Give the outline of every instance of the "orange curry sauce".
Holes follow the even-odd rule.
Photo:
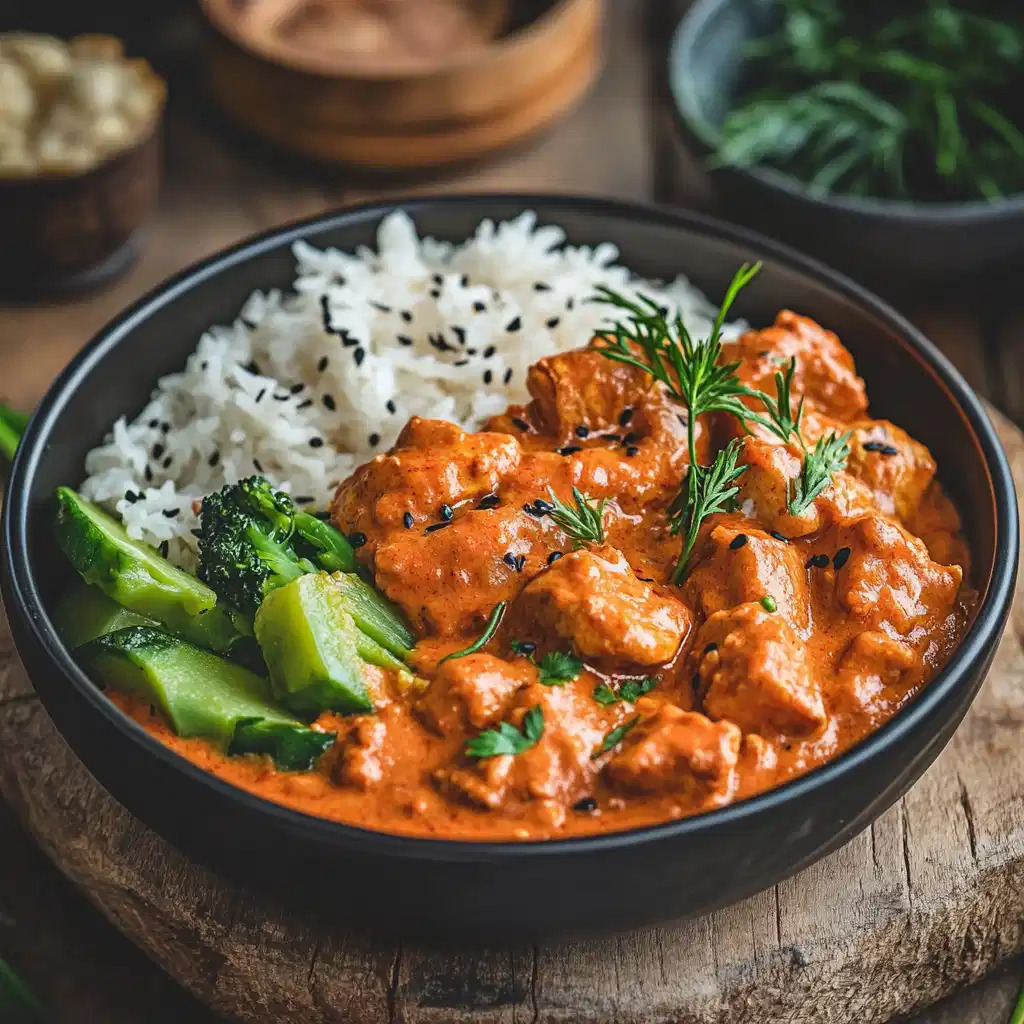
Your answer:
[[[372,667],[365,671],[378,708],[373,715],[318,718],[339,739],[312,773],[277,772],[266,758],[226,758],[205,741],[179,739],[144,707],[113,697],[161,741],[218,777],[281,804],[322,817],[386,832],[470,840],[535,839],[627,829],[690,815],[763,791],[828,761],[888,720],[927,683],[960,642],[976,597],[963,583],[969,563],[956,512],[938,486],[930,452],[892,423],[868,418],[865,388],[840,340],[808,319],[783,311],[774,325],[726,345],[724,359],[741,359],[741,380],[774,396],[774,372],[796,355],[795,396],[807,400],[802,430],[808,443],[836,428],[853,430],[848,466],[800,517],[787,512],[787,482],[799,472],[800,454],[767,435],[743,436],[738,510],[706,521],[682,586],[668,584],[681,544],[667,532],[666,510],[687,470],[686,413],[647,374],[604,358],[594,346],[543,360],[529,371],[530,405],[511,409],[474,435],[443,421],[411,420],[393,450],[362,467],[336,491],[331,517],[343,533],[366,535],[358,554],[421,638],[412,661],[429,688],[402,692],[395,677]],[[604,544],[578,549],[537,502],[554,494],[569,502],[573,484],[593,499],[607,498]],[[467,740],[504,722],[522,728],[524,714],[539,705],[545,722],[541,739],[526,752],[475,761],[464,754]],[[585,664],[577,678],[562,685],[542,685],[537,664],[550,651],[570,652]],[[704,462],[741,430],[730,416],[699,423],[698,457]],[[502,626],[481,652],[438,664],[439,658],[476,640],[498,601],[509,602]],[[594,687],[651,677],[657,685],[634,702],[600,703]],[[635,719],[621,743],[595,756],[610,731]]]

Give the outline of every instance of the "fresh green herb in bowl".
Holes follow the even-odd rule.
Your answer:
[[[1024,135],[1018,127],[1024,78],[1024,8],[1007,0],[973,3],[970,10],[946,0],[911,0],[895,12],[886,4],[836,4],[830,0],[778,0],[779,26],[774,32],[746,43],[747,65],[722,131],[713,165],[749,168],[765,164],[796,177],[814,193],[925,201],[959,201],[1001,198],[1024,190]]]

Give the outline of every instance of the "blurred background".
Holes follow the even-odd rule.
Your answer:
[[[1021,128],[1024,16],[1019,0],[886,0],[403,0],[88,0],[4,0],[0,25],[0,396],[29,410],[63,366],[101,326],[149,289],[191,263],[258,232],[341,205],[411,193],[467,191],[551,191],[596,194],[705,210],[784,239],[885,293],[949,355],[979,393],[1024,424],[1019,274],[1024,248],[1024,145]],[[214,1021],[93,912],[44,860],[0,801],[0,954],[47,997],[59,1022]],[[921,1019],[931,1024],[1006,1019],[1022,969],[1014,962],[976,990]]]

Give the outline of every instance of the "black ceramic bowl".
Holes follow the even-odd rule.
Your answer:
[[[1024,257],[1024,194],[992,202],[925,203],[840,196],[816,197],[796,178],[771,168],[756,167],[751,169],[719,168],[710,172],[721,210],[732,220],[751,225],[815,255],[866,282],[890,290],[895,280],[904,289],[1004,271],[1007,261]],[[677,127],[686,145],[704,159],[716,152],[722,125],[742,79],[745,45],[778,26],[778,0],[696,0],[680,23],[669,48],[666,79]]]
[[[769,886],[852,838],[907,790],[948,741],[984,678],[1009,612],[1017,562],[1018,534],[1014,488],[1003,451],[977,398],[945,358],[905,321],[871,295],[809,260],[739,229],[695,216],[595,199],[523,196],[414,199],[402,204],[423,232],[454,241],[466,238],[484,216],[502,220],[533,208],[541,221],[563,225],[572,243],[616,242],[624,262],[643,275],[668,277],[683,271],[711,296],[720,296],[738,264],[763,259],[764,270],[741,297],[737,313],[756,323],[769,322],[782,305],[806,313],[836,330],[855,355],[878,415],[892,418],[933,448],[946,486],[962,511],[983,598],[977,619],[948,667],[893,721],[840,759],[770,793],[700,817],[621,834],[546,842],[485,844],[415,839],[370,832],[295,813],[231,787],[175,756],[117,710],[76,666],[54,631],[49,612],[71,573],[49,536],[54,487],[80,481],[84,456],[119,414],[135,415],[158,377],[181,367],[207,325],[231,321],[252,289],[288,288],[294,271],[289,245],[297,239],[346,249],[373,244],[377,225],[390,207],[369,206],[310,220],[242,245],[188,270],[139,302],[90,343],[56,381],[34,416],[14,464],[4,507],[3,591],[19,651],[50,716],[89,769],[131,812],[188,853],[236,876],[335,901],[383,926],[463,940],[470,936],[506,943],[518,938],[622,929],[718,907]]]

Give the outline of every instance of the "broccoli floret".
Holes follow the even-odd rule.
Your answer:
[[[356,564],[353,549],[342,534],[329,524],[297,509],[289,496],[273,489],[263,476],[254,476],[224,487],[220,492],[204,498],[200,517],[201,535],[199,542],[199,576],[228,605],[251,618],[268,592],[306,573],[317,571],[354,571]]]

